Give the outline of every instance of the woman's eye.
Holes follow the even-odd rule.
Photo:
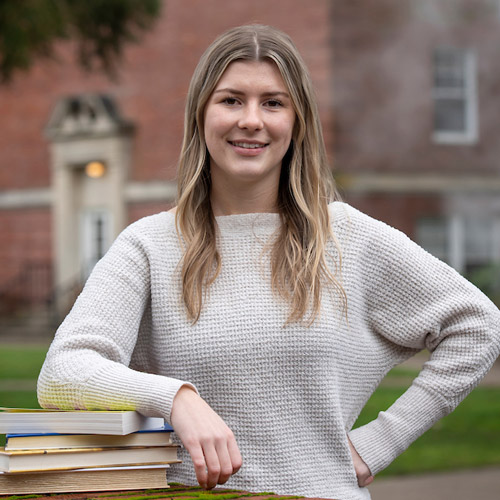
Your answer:
[[[223,103],[229,105],[233,105],[237,103],[237,102],[236,98],[230,97],[228,97],[224,99]]]
[[[277,107],[281,107],[282,105],[282,103],[278,100],[269,100],[271,101],[267,101],[267,106],[270,107],[274,108]]]

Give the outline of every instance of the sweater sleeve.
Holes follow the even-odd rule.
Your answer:
[[[117,239],[107,253],[95,267],[84,288],[70,312],[59,328],[49,350],[38,380],[38,399],[42,407],[66,409],[133,409],[149,416],[161,416],[169,421],[173,399],[181,386],[189,383],[180,380],[134,370],[129,367],[143,316],[148,307],[150,299],[150,271],[147,251],[136,224],[126,229]]]
[[[366,307],[366,323],[374,335],[379,335],[404,348],[417,349],[427,348],[432,355],[410,387],[387,411],[382,411],[375,420],[352,431],[349,438],[374,475],[385,468],[417,438],[434,424],[437,420],[451,412],[478,383],[490,368],[500,352],[500,311],[485,295],[450,267],[429,254],[400,232],[357,212],[353,217],[353,225],[358,227],[357,236],[363,240],[363,285]]]

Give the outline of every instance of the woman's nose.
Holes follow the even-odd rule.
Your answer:
[[[241,111],[241,115],[238,124],[239,127],[243,129],[255,130],[259,130],[263,128],[262,110],[258,104],[249,103],[243,107]]]

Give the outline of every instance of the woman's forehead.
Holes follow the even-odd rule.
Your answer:
[[[244,87],[251,87],[257,85],[262,88],[268,88],[270,92],[287,92],[287,87],[275,62],[271,60],[258,61],[250,60],[237,60],[230,63],[222,74],[215,87],[215,91],[219,90],[226,86],[237,85]]]

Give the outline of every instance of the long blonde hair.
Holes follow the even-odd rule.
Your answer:
[[[271,248],[271,285],[273,290],[291,305],[287,323],[301,320],[308,314],[308,323],[313,322],[320,310],[322,286],[329,283],[339,292],[344,308],[346,304],[345,294],[338,277],[340,270],[340,250],[332,273],[325,261],[327,240],[332,237],[327,204],[337,198],[335,186],[327,159],[319,116],[311,80],[305,64],[289,36],[273,27],[258,25],[248,25],[231,29],[217,38],[203,54],[194,72],[189,89],[185,112],[184,135],[178,171],[178,199],[176,213],[177,229],[185,246],[185,251],[182,263],[182,295],[189,319],[195,322],[199,319],[205,291],[216,279],[221,267],[221,258],[217,248],[217,224],[211,207],[210,194],[211,181],[209,169],[209,157],[204,137],[204,112],[207,102],[229,63],[239,60],[258,61],[273,61],[279,70],[291,97],[296,116],[291,145],[283,160],[278,198],[278,208],[281,220],[281,229]]]

